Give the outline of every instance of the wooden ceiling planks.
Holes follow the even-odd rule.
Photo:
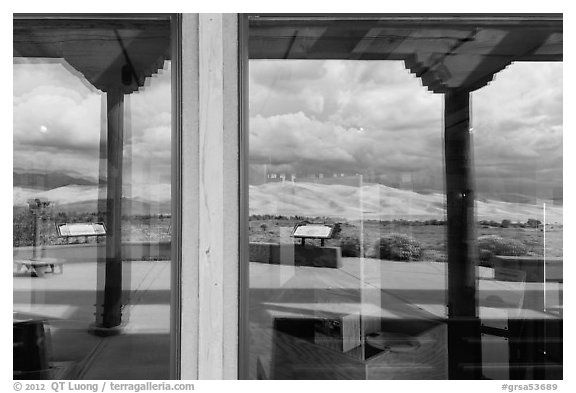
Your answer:
[[[406,68],[422,79],[425,86],[434,93],[444,93],[451,89],[475,90],[484,86],[492,80],[494,75],[515,61],[562,61],[563,29],[561,15],[526,15],[522,16],[494,16],[429,18],[425,17],[358,17],[355,21],[353,17],[285,17],[277,16],[251,17],[250,24],[249,53],[251,59],[278,59],[282,58],[307,59],[404,60]]]
[[[13,53],[14,57],[40,58],[61,58],[82,74],[95,87],[105,92],[118,91],[129,94],[144,86],[147,78],[158,72],[164,65],[164,61],[170,59],[170,20],[116,20],[40,19],[36,20],[14,19],[14,40]]]

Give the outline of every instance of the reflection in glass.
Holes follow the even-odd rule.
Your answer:
[[[49,20],[14,20],[14,126],[13,223],[14,269],[14,377],[18,379],[165,379],[169,378],[170,208],[171,69],[170,54],[170,20],[67,20],[58,18]]]
[[[440,321],[445,311],[445,264],[446,258],[441,126],[442,98],[424,90],[417,79],[406,71],[401,62],[291,61],[278,62],[253,60],[250,64],[250,322],[251,378],[300,379],[334,379],[447,378],[446,327]],[[331,228],[333,232],[322,231],[317,228]]]
[[[483,358],[485,362],[518,364],[524,367],[492,368],[484,374],[493,379],[523,379],[562,378],[563,266],[563,179],[562,63],[535,62],[515,63],[501,73],[491,85],[473,94],[474,142],[476,165],[479,264],[493,273],[493,281],[479,280],[480,314],[488,327],[508,331],[514,338],[510,346],[494,335],[483,342]],[[495,291],[494,285],[498,285],[501,291]]]
[[[248,379],[562,379],[562,45],[561,19],[548,23],[524,17],[454,18],[416,21],[396,17],[351,18],[257,17],[250,19],[249,234]]]

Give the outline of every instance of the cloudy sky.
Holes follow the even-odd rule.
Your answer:
[[[89,85],[84,78],[63,62],[29,61],[21,58],[13,67],[14,95],[14,129],[13,134],[14,154],[13,163],[15,171],[39,173],[57,172],[97,180],[99,171],[99,150],[103,115],[102,110],[105,105],[105,95]],[[171,119],[170,62],[157,75],[150,79],[145,87],[125,98],[125,182],[134,186],[150,184],[170,183],[170,171]]]
[[[250,162],[253,169],[304,176],[321,173],[330,176],[334,173],[354,174],[360,173],[387,185],[421,191],[443,191],[443,96],[427,91],[418,79],[406,70],[402,62],[372,61],[252,60],[250,65]],[[480,195],[520,194],[532,198],[551,199],[562,187],[562,63],[516,63],[499,73],[491,84],[472,95],[472,115],[477,182]],[[98,173],[103,94],[93,88],[79,75],[63,63],[19,60],[13,67],[14,95],[14,169],[26,172],[60,172],[97,180]],[[170,184],[170,65],[168,61],[163,70],[140,91],[129,96],[126,103],[126,181],[135,187],[148,184]]]
[[[384,184],[421,191],[443,190],[443,95],[428,92],[418,79],[407,71],[402,62],[385,61],[291,60],[259,61],[250,62],[250,146],[253,181],[257,183],[257,169],[266,168],[268,172],[293,173],[300,177],[317,173],[328,175],[335,173],[371,175]],[[552,199],[554,190],[562,189],[562,63],[517,63],[499,73],[493,83],[472,94],[472,116],[477,182],[480,195],[496,197],[506,194],[520,194],[532,198]]]

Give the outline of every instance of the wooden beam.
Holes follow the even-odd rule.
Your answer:
[[[466,29],[477,27],[499,29],[520,29],[527,27],[534,29],[545,28],[562,29],[563,13],[546,13],[542,14],[331,14],[248,14],[251,29],[272,26],[279,28],[309,26],[336,27],[357,27],[359,23],[374,28],[378,27],[411,28],[416,25],[425,28],[445,28],[448,24],[451,29]]]

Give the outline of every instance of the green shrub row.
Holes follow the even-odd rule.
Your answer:
[[[397,261],[416,261],[424,259],[445,260],[433,250],[426,250],[420,242],[406,234],[395,233],[391,233],[381,237],[371,245],[365,243],[363,245],[360,239],[357,235],[349,235],[341,237],[338,245],[341,249],[342,257],[358,257],[362,255],[362,249],[366,257]],[[515,239],[506,239],[496,235],[487,235],[478,237],[477,245],[478,257],[481,264],[489,264],[489,262],[494,255],[513,256],[528,255],[528,249],[522,242]]]
[[[527,247],[520,241],[513,239],[506,239],[496,235],[479,236],[477,243],[478,251],[478,258],[482,264],[488,264],[494,255],[511,256],[517,256],[526,255],[528,251]]]

